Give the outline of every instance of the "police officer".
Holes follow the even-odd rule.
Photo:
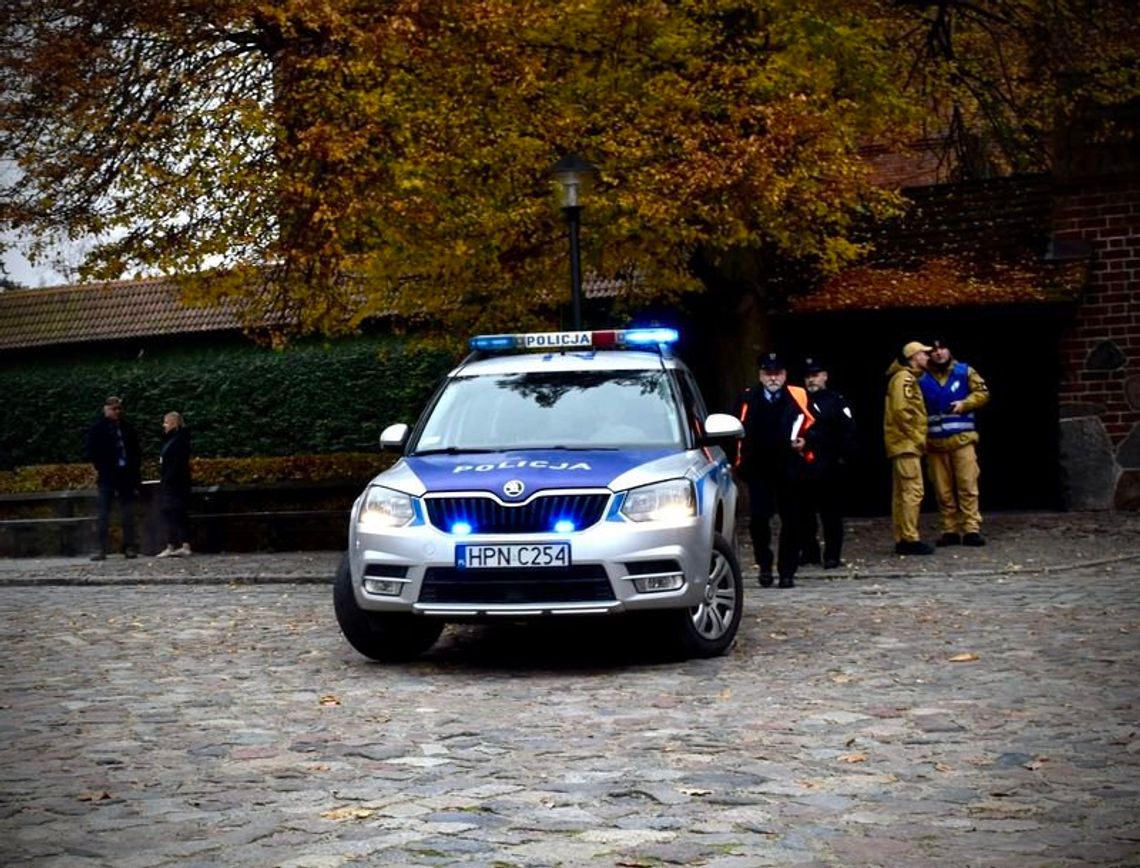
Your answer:
[[[802,484],[805,438],[813,423],[804,388],[786,386],[787,368],[777,353],[765,353],[758,358],[759,384],[748,389],[738,398],[734,412],[746,429],[738,457],[738,472],[749,485],[750,531],[761,586],[768,587],[774,582],[770,523],[773,516],[779,514],[781,527],[775,564],[780,588],[792,588],[798,563],[802,526]]]
[[[989,392],[986,383],[975,369],[954,359],[946,341],[935,340],[927,370],[919,379],[928,414],[927,467],[939,506],[941,535],[936,542],[939,546],[962,544],[981,547],[986,542],[980,531],[982,519],[979,507],[979,470],[975,445],[979,438],[975,423],[975,411],[989,402]]]
[[[816,536],[817,515],[823,531],[823,565],[826,570],[840,566],[843,537],[843,468],[855,454],[855,429],[852,411],[842,395],[828,387],[829,372],[819,357],[807,357],[804,363],[804,381],[810,410],[816,421],[805,435],[804,496],[805,502],[804,517],[805,523],[801,559],[802,563],[820,563],[820,548]]]
[[[920,509],[924,491],[921,460],[926,448],[927,428],[927,413],[918,378],[927,367],[931,347],[917,341],[910,341],[903,347],[900,358],[894,361],[886,373],[889,379],[884,411],[884,438],[887,456],[891,459],[893,482],[892,513],[896,554],[925,555],[933,553],[934,549],[920,540],[918,525]]]

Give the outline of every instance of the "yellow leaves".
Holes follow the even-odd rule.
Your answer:
[[[974,662],[980,660],[980,656],[971,652],[964,652],[948,658],[947,662],[954,663]]]
[[[336,696],[332,694],[321,695],[319,702],[320,705],[326,707],[337,707],[341,705],[340,699]]]
[[[355,820],[368,819],[376,813],[375,809],[351,806],[320,812],[320,818],[337,822],[348,820]]]
[[[868,757],[865,753],[859,752],[842,755],[838,758],[838,761],[843,763],[852,764],[862,763],[867,761]]]

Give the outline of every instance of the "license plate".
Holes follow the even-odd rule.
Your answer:
[[[570,544],[566,542],[538,544],[502,544],[498,545],[470,544],[458,544],[455,549],[456,567],[462,569],[515,568],[568,568],[571,564]]]

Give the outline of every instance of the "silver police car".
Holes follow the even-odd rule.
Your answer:
[[[643,613],[662,621],[661,638],[687,656],[711,657],[725,653],[735,638],[742,612],[742,580],[733,542],[737,492],[724,450],[744,433],[740,422],[730,415],[708,414],[691,372],[669,352],[677,332],[655,329],[480,336],[471,339],[472,355],[443,380],[416,426],[390,425],[381,436],[382,445],[404,453],[391,468],[375,477],[352,507],[348,551],[334,581],[334,609],[345,638],[359,653],[376,660],[410,659],[431,647],[447,622]]]

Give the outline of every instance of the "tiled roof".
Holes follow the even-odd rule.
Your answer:
[[[239,330],[244,326],[231,305],[205,307],[189,306],[183,302],[174,281],[161,278],[0,291],[0,351],[121,339]],[[586,275],[583,281],[583,295],[588,298],[615,297],[621,293],[625,281]]]
[[[1085,262],[1059,264],[1045,261],[1053,206],[1053,188],[1050,176],[1039,175],[920,187],[904,191],[914,205],[903,219],[877,228],[870,239],[876,248],[864,261],[837,274],[812,291],[789,300],[789,310],[796,313],[899,308],[932,308],[1059,301],[1073,298],[1085,280]]]
[[[238,330],[243,326],[229,306],[191,307],[181,301],[173,281],[157,278],[144,280],[0,291],[0,351],[53,345],[167,335]]]

